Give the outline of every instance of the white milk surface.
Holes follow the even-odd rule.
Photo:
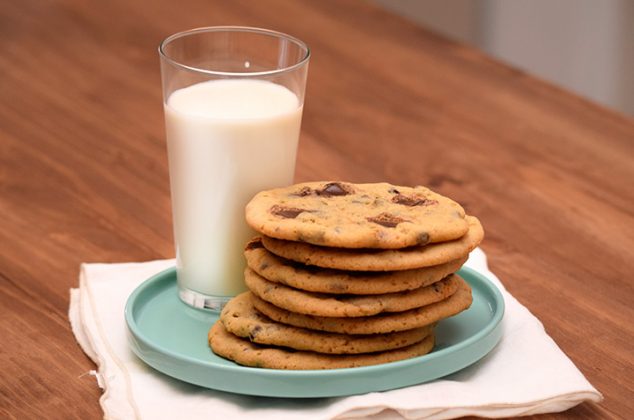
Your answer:
[[[203,82],[172,92],[165,106],[165,113],[179,285],[210,296],[232,296],[244,290],[243,271],[245,267],[243,252],[245,244],[255,234],[247,227],[244,217],[244,206],[259,190],[292,184],[302,111],[297,96],[285,87],[266,81],[233,79]]]

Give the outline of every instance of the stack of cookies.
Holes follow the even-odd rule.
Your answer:
[[[472,300],[470,286],[455,273],[483,238],[483,230],[477,218],[467,215],[459,204],[424,187],[401,187],[388,184],[355,184],[339,182],[312,182],[261,192],[247,205],[246,216],[248,224],[262,235],[251,240],[244,251],[248,266],[245,272],[245,282],[250,291],[233,298],[222,311],[220,319],[209,331],[209,343],[215,353],[243,365],[279,369],[323,369],[352,367],[391,362],[425,354],[432,350],[434,343],[433,329],[437,323],[468,308]]]

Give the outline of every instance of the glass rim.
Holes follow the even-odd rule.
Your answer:
[[[160,57],[175,67],[185,70],[213,76],[236,77],[249,77],[272,76],[281,74],[292,71],[305,65],[309,60],[311,54],[310,49],[306,43],[297,38],[282,32],[257,27],[239,26],[210,26],[196,28],[175,33],[164,39],[159,45],[158,50]],[[296,63],[290,66],[271,70],[252,72],[239,72],[223,71],[204,69],[184,64],[170,57],[165,51],[165,47],[173,41],[190,35],[209,32],[244,32],[270,36],[288,40],[294,43],[306,51],[304,56]]]

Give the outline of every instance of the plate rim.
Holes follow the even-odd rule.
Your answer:
[[[234,362],[230,365],[219,364],[213,361],[206,362],[194,357],[167,349],[146,336],[138,325],[134,316],[134,308],[141,294],[158,282],[162,283],[175,281],[169,277],[175,277],[176,267],[171,267],[152,276],[138,285],[128,298],[124,309],[127,331],[135,340],[140,342],[156,354],[198,367],[234,374],[255,374],[266,379],[293,378],[298,377],[305,378],[322,377],[327,376],[334,379],[353,372],[366,373],[370,375],[379,375],[385,371],[407,368],[422,362],[431,362],[475,345],[485,338],[499,327],[505,312],[505,304],[503,295],[497,286],[484,275],[469,267],[462,267],[457,273],[464,271],[474,278],[492,295],[495,306],[492,310],[493,315],[484,328],[462,341],[424,355],[394,362],[368,366],[322,370],[290,370],[257,368],[238,365]],[[139,346],[129,341],[129,345],[137,356],[145,363],[162,373],[179,380],[212,389],[227,390],[193,382],[166,372],[143,356]],[[488,354],[497,344],[501,337],[501,332],[495,342],[488,351],[467,365],[441,376],[427,380],[437,379],[463,369]],[[275,396],[264,393],[259,394],[248,393],[252,395]],[[200,309],[188,308],[194,310],[201,311]],[[236,391],[227,392],[241,393]]]

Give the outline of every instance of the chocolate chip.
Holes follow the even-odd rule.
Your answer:
[[[400,194],[400,192],[395,188],[391,188],[387,191],[390,193],[395,194]]]
[[[289,219],[293,219],[297,217],[300,213],[305,212],[310,212],[310,210],[301,209],[293,207],[289,207],[274,205],[269,210],[273,215]]]
[[[382,213],[374,217],[368,217],[367,220],[385,227],[392,228],[396,227],[400,223],[408,221],[397,216],[386,213]]]
[[[352,190],[350,186],[341,183],[335,182],[326,184],[321,190],[316,191],[316,194],[323,197],[342,196],[352,194]]]
[[[312,194],[313,192],[313,190],[309,187],[305,186],[307,187],[303,187],[298,191],[291,194],[292,195],[302,197],[308,196]]]
[[[414,195],[409,196],[401,194],[392,197],[392,202],[403,205],[412,207],[415,206],[426,206],[438,204],[438,200],[432,200],[421,197]]]
[[[261,238],[255,238],[248,242],[246,246],[245,247],[245,251],[261,248],[263,248],[264,247],[262,243]]]
[[[420,245],[425,245],[429,243],[429,235],[427,232],[423,232],[419,234],[417,238],[417,244]]]
[[[258,325],[256,325],[249,333],[249,337],[252,342],[258,334],[262,329],[262,327]]]

